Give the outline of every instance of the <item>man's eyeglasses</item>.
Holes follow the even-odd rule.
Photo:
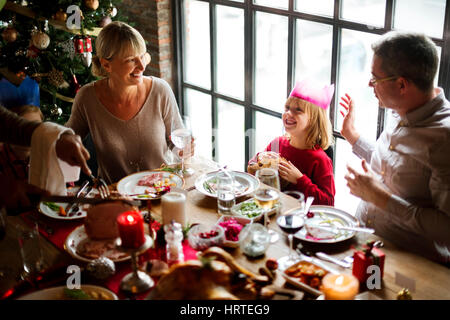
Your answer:
[[[369,81],[369,83],[371,86],[375,86],[377,84],[381,82],[393,80],[395,80],[399,77],[397,76],[391,76],[383,78],[380,78],[378,79],[373,76]]]

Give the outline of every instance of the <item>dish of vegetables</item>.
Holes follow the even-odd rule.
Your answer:
[[[254,198],[251,198],[236,205],[231,209],[232,213],[237,216],[241,216],[245,218],[252,219],[250,220],[256,221],[260,220],[263,216],[264,210],[257,205]],[[269,216],[275,214],[280,206],[280,205],[281,204],[277,203],[274,208],[269,211],[268,214]]]

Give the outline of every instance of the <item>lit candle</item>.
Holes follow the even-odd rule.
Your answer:
[[[185,209],[186,197],[184,193],[178,192],[173,191],[168,193],[161,197],[161,202],[162,220],[164,225],[169,224],[174,220],[179,223],[180,223],[182,227],[186,227],[186,220]]]
[[[143,219],[140,213],[135,211],[129,211],[123,213],[119,215],[117,219],[119,234],[124,248],[129,248],[134,249],[138,248],[144,244],[145,240]]]
[[[322,279],[322,285],[321,290],[325,295],[325,300],[351,300],[355,297],[358,292],[359,288],[359,282],[356,277],[348,274],[335,274],[329,273]]]

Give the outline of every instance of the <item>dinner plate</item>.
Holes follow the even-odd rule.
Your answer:
[[[230,174],[234,177],[235,183],[235,191],[236,197],[240,197],[248,195],[254,192],[259,187],[260,183],[258,179],[252,175],[248,173],[237,171],[230,171]],[[195,186],[198,191],[205,195],[210,197],[217,198],[217,193],[209,191],[206,186],[208,184],[213,184],[217,182],[216,177],[218,170],[213,172],[205,173],[197,178],[195,182]]]
[[[89,204],[78,204],[79,209],[77,214],[72,215],[74,216],[63,216],[59,214],[59,210],[55,210],[50,207],[43,202],[39,202],[39,212],[49,217],[54,219],[65,220],[73,220],[85,218],[87,214],[87,208],[89,208]],[[69,188],[67,191],[67,195],[74,196],[79,189],[78,185],[77,187]],[[88,197],[93,198],[99,192],[93,188]],[[65,210],[69,204],[65,203],[51,203],[55,205],[63,207]]]
[[[139,181],[146,176],[154,174],[158,174],[162,175],[161,180],[169,179],[169,183],[175,183],[177,188],[183,188],[185,183],[184,179],[180,176],[174,173],[166,171],[157,170],[155,171],[143,171],[132,174],[120,180],[117,185],[117,191],[121,194],[125,196],[130,196],[135,199],[147,199],[151,200],[156,199],[160,199],[162,195],[149,196],[145,196],[145,191],[150,187],[146,186],[138,186]]]
[[[64,296],[64,290],[68,286],[58,286],[37,291],[21,296],[16,300],[72,300]],[[80,289],[89,295],[93,297],[93,300],[118,300],[117,295],[111,291],[105,288],[99,286],[89,285],[81,285]],[[100,297],[102,299],[95,299],[96,296]]]
[[[326,226],[334,225],[339,226],[356,227],[360,224],[355,217],[344,211],[333,207],[313,205],[310,208],[309,212],[315,213],[313,218],[306,218],[310,223]],[[355,231],[339,230],[339,231],[334,238],[324,239],[315,238],[307,234],[306,228],[304,227],[293,236],[301,240],[314,243],[338,243],[352,238],[356,233]],[[303,209],[298,208],[294,208],[285,213],[286,214],[293,211],[298,211],[303,212]]]
[[[99,240],[90,240],[87,235],[84,225],[82,225],[73,230],[67,237],[64,244],[64,249],[73,257],[79,260],[86,262],[91,262],[94,258],[85,257],[77,252],[78,247],[83,244],[87,241],[87,242],[98,243],[102,242],[106,243],[116,241],[114,240],[107,240],[103,241]],[[110,259],[114,262],[118,262],[125,261],[131,258],[130,254],[126,254],[118,258],[110,255],[114,253],[118,253],[121,251],[118,249],[114,249],[105,252],[104,256]]]

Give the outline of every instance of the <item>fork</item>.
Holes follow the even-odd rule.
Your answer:
[[[98,178],[94,177],[91,173],[90,178],[94,184],[94,188],[98,189],[100,195],[102,199],[105,199],[109,197],[110,196],[110,192],[108,186],[105,181],[101,178]]]

